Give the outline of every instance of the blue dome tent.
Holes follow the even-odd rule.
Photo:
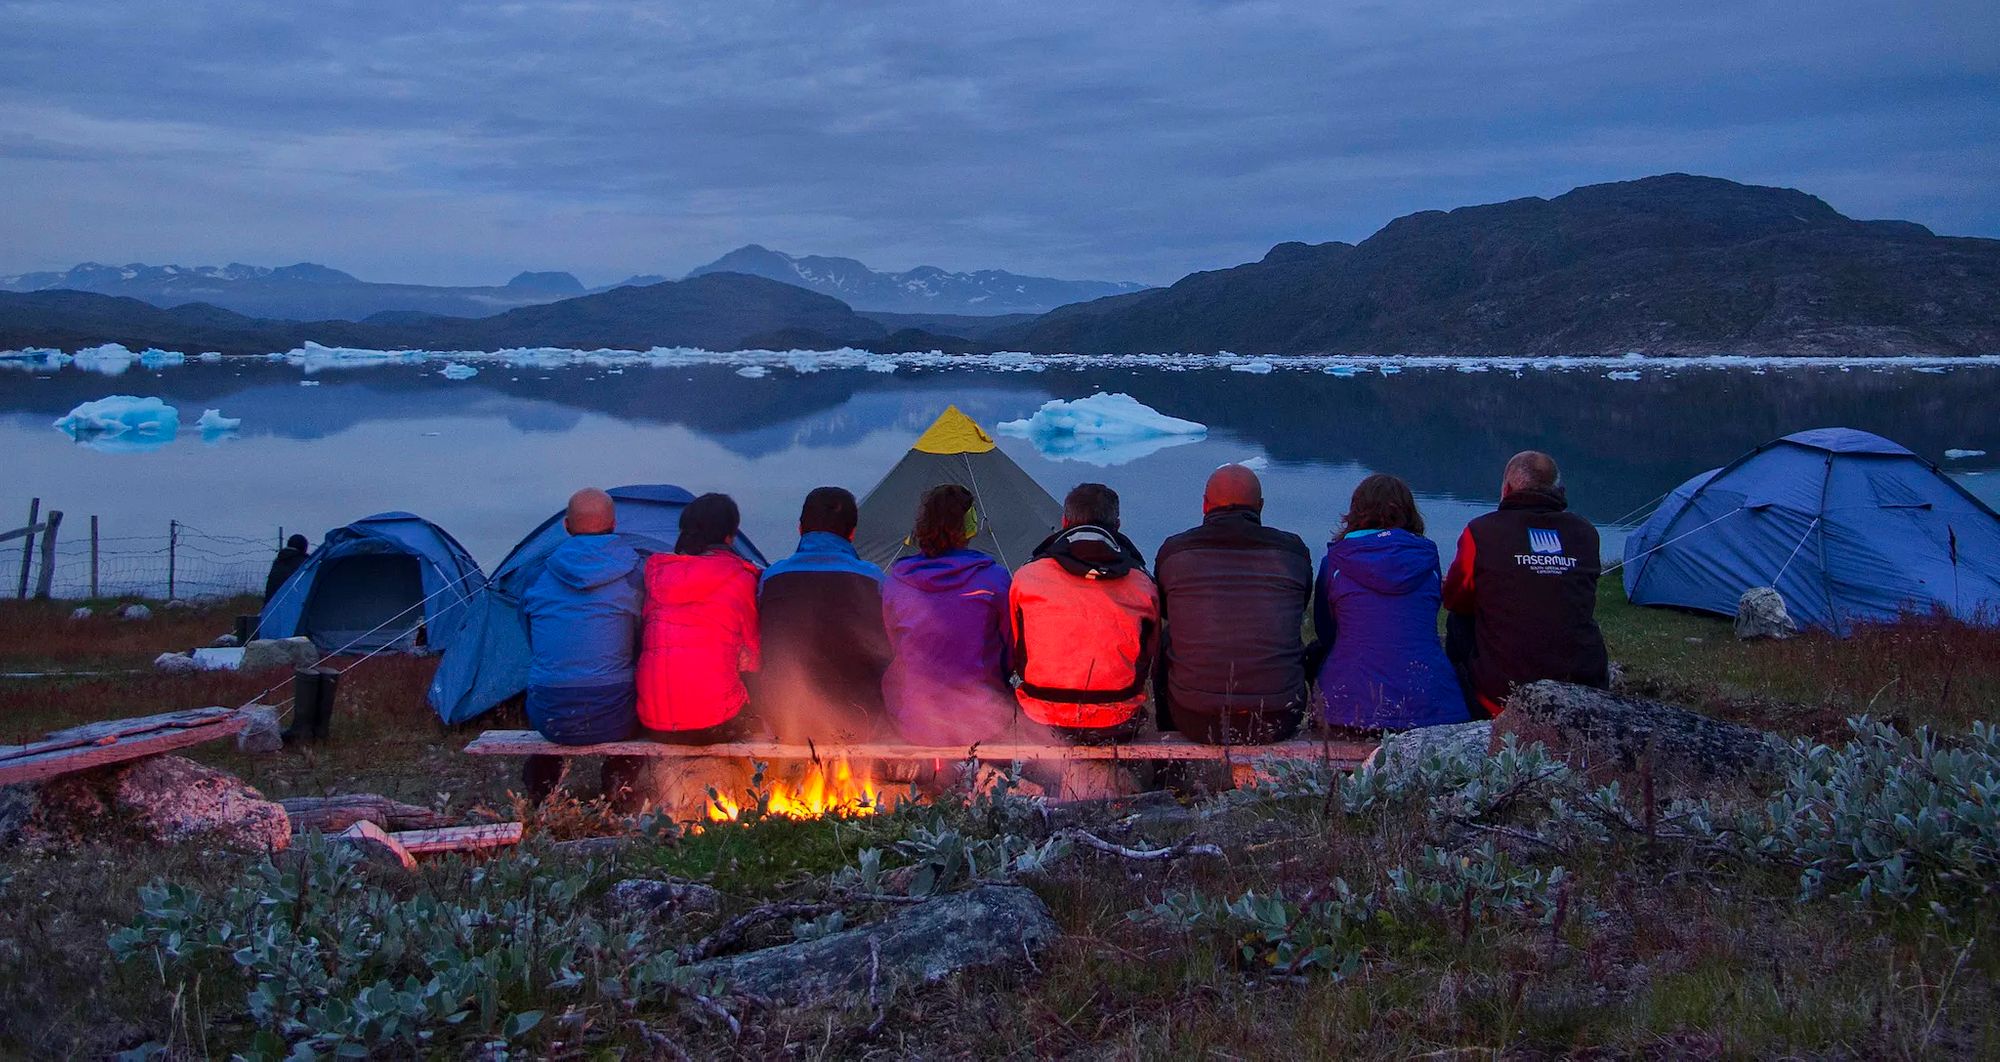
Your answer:
[[[266,603],[259,621],[259,635],[266,638],[306,636],[323,652],[444,651],[451,647],[464,624],[468,604],[484,586],[485,576],[467,552],[442,528],[414,514],[399,511],[375,514],[328,532],[321,544]]]
[[[530,657],[525,622],[519,611],[522,596],[543,570],[548,555],[568,536],[559,511],[524,538],[495,570],[482,593],[471,604],[463,636],[441,662],[429,690],[429,701],[444,723],[458,723],[475,717],[524,690]],[[611,488],[617,523],[615,534],[642,556],[671,552],[679,531],[679,514],[695,496],[680,487],[668,485],[639,485]],[[735,551],[758,565],[767,563],[748,537],[738,534]]]
[[[1774,586],[1796,622],[1844,634],[1850,623],[1893,620],[1907,610],[1942,610],[1963,620],[1993,623],[2000,612],[2000,517],[1925,459],[1882,437],[1845,427],[1803,431],[1766,444],[1728,465],[1697,475],[1678,487],[1626,543],[1623,578],[1628,599],[1643,605],[1676,606],[1733,616],[1741,593],[1754,586]]]

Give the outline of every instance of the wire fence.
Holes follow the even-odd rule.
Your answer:
[[[19,538],[0,544],[0,597],[8,598],[35,593],[45,580],[51,598],[131,597],[195,599],[260,592],[281,539],[217,534],[177,520],[166,521],[156,533],[111,535],[87,515],[69,515],[60,524],[54,551],[46,551],[38,534],[30,544]]]

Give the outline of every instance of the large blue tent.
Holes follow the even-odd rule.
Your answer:
[[[1625,545],[1624,584],[1633,603],[1682,607],[1732,615],[1743,591],[1754,586],[1774,586],[1796,622],[1842,633],[1854,622],[1892,620],[1907,611],[1940,609],[1962,619],[1991,623],[2000,617],[2000,517],[1925,459],[1880,436],[1848,428],[1821,428],[1786,436],[1679,486]]]
[[[467,615],[467,607],[485,585],[484,575],[468,553],[445,530],[414,514],[397,511],[369,516],[328,532],[321,544],[265,604],[258,624],[261,638],[308,637],[324,652],[446,651],[457,641]]]
[[[441,662],[429,690],[429,701],[444,722],[455,723],[476,717],[525,689],[530,656],[526,625],[520,611],[522,596],[544,569],[547,557],[568,535],[559,511],[523,539],[496,569],[481,595],[471,604],[463,637]],[[669,485],[636,485],[610,489],[616,512],[616,535],[642,556],[671,551],[678,535],[680,513],[695,497],[683,488]],[[761,566],[766,560],[746,536],[738,534],[735,551]]]

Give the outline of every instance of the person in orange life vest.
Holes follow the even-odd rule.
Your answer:
[[[1601,563],[1599,533],[1588,520],[1570,511],[1555,460],[1545,453],[1524,451],[1511,458],[1505,469],[1499,510],[1473,519],[1459,538],[1457,553],[1442,585],[1442,604],[1448,610],[1445,651],[1459,674],[1473,719],[1499,715],[1513,687],[1548,679],[1605,689],[1609,684],[1607,649],[1594,614]]]
[[[740,716],[749,698],[742,674],[759,670],[760,648],[756,602],[758,568],[732,551],[740,523],[739,509],[729,496],[711,493],[695,499],[682,511],[674,553],[653,555],[646,564],[641,650],[637,673],[637,719],[648,737],[677,743],[704,744],[733,740],[741,735]]]
[[[1063,505],[1063,529],[1038,546],[1031,561],[1014,574],[1010,590],[1017,700],[1024,715],[1066,741],[1097,744],[1128,740],[1142,727],[1147,685],[1158,643],[1160,616],[1157,591],[1137,547],[1119,531],[1119,498],[1109,486],[1086,482],[1070,491]]]

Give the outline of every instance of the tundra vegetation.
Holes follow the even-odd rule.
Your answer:
[[[278,796],[374,791],[470,820],[529,817],[521,848],[397,869],[309,835],[277,857],[100,842],[54,851],[0,850],[1,1045],[21,1055],[490,1057],[933,1056],[1415,1056],[1470,1050],[1503,1054],[1891,1057],[1998,1055],[1996,894],[2000,879],[2000,632],[1918,617],[1848,638],[1736,644],[1726,621],[1631,608],[1607,586],[1603,619],[1626,688],[1779,734],[1773,769],[1741,782],[1657,784],[1649,771],[1571,763],[1561,749],[1507,735],[1489,744],[1427,744],[1350,775],[1304,761],[1280,767],[1249,788],[1211,792],[1189,777],[1180,800],[1149,797],[1056,808],[1022,794],[1012,773],[986,774],[936,800],[857,817],[798,821],[759,813],[761,780],[740,796],[742,819],[695,830],[569,798],[526,810],[508,796],[510,765],[457,754],[473,730],[442,729],[421,705],[428,664],[377,658],[347,677],[329,745],[257,759],[218,746],[193,753]],[[743,993],[712,973],[716,959],[831,937],[994,882],[1023,885],[1046,903],[1061,934],[1039,952],[925,985],[870,967],[859,990],[801,1002]],[[64,620],[69,607],[0,607],[0,670],[116,671],[213,636],[234,608],[158,609],[154,621]],[[0,683],[0,726],[9,741],[87,718],[245,700],[281,675],[87,675]],[[633,878],[708,886],[715,903],[622,904],[614,887]]]

